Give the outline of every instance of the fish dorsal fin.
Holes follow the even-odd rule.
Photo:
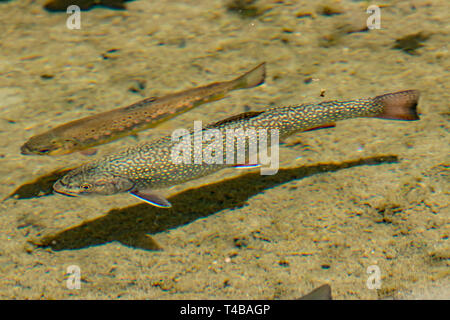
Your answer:
[[[212,124],[207,125],[206,128],[212,128],[217,127],[224,124],[229,123],[236,121],[245,119],[249,119],[257,116],[266,111],[250,111],[248,112],[247,112],[232,116],[228,118],[224,119]]]
[[[331,289],[330,285],[326,284],[320,286],[304,296],[296,300],[332,300],[332,296]]]
[[[164,208],[169,208],[172,206],[170,202],[162,196],[150,190],[135,190],[130,192],[132,195],[148,203],[157,207]]]
[[[157,97],[149,97],[147,98],[142,100],[128,106],[123,109],[124,110],[131,110],[139,108],[143,106],[145,106],[157,100],[159,98]]]

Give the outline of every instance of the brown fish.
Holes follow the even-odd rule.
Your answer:
[[[265,76],[265,62],[256,67],[243,75],[231,81],[217,82],[207,85],[171,94],[158,98],[153,97],[147,98],[131,105],[96,114],[58,126],[48,131],[30,138],[21,148],[21,153],[25,155],[62,155],[86,149],[118,139],[155,126],[162,122],[167,120],[202,104],[221,99],[230,91],[234,90],[254,87],[264,82]]]

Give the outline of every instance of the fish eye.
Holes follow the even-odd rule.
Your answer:
[[[49,152],[51,150],[49,149],[43,149],[39,150],[39,153],[44,153],[44,154]]]
[[[84,183],[80,185],[80,189],[84,189],[82,190],[87,191],[91,189],[92,185],[88,183]]]

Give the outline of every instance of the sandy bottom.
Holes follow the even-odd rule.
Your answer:
[[[65,13],[49,13],[42,9],[43,0],[0,2],[0,32],[3,41],[0,50],[0,195],[3,199],[18,189],[16,196],[0,203],[0,299],[40,299],[294,299],[328,282],[336,299],[425,298],[450,299],[449,276],[449,100],[449,11],[447,1],[389,1],[381,10],[381,30],[364,31],[367,2],[340,1],[328,3],[341,14],[325,15],[322,8],[310,1],[257,1],[261,15],[246,18],[227,10],[222,0],[128,1],[128,11],[117,11],[98,8],[81,14],[82,30],[67,30]],[[194,120],[213,121],[248,110],[332,99],[353,99],[406,89],[421,89],[420,122],[401,122],[359,118],[338,123],[336,128],[296,134],[280,150],[281,169],[275,176],[261,176],[258,170],[247,171],[228,169],[205,178],[180,185],[166,192],[174,208],[157,209],[126,194],[106,197],[74,198],[48,194],[55,170],[76,166],[91,159],[80,154],[58,157],[22,156],[18,149],[30,137],[56,125],[91,114],[135,102],[145,96],[157,96],[214,81],[229,80],[262,61],[267,61],[267,83],[257,88],[232,92],[228,98],[200,107],[139,136],[140,142],[181,127],[192,128]],[[413,55],[393,48],[396,39],[420,32],[430,36]],[[96,157],[137,143],[131,137],[101,147]],[[70,265],[80,267],[81,289],[68,289]],[[380,289],[368,288],[371,266],[380,271]]]

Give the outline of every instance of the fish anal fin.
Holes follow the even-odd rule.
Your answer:
[[[237,169],[251,169],[261,167],[261,164],[239,164],[232,166]]]
[[[151,190],[135,190],[130,192],[132,195],[154,206],[162,208],[169,208],[172,206],[170,202],[167,199]]]
[[[192,105],[188,108],[185,110],[187,111],[193,108],[203,104],[220,100],[226,97],[226,94],[222,92],[221,92],[214,95],[212,95],[206,98],[198,100],[192,103]]]

